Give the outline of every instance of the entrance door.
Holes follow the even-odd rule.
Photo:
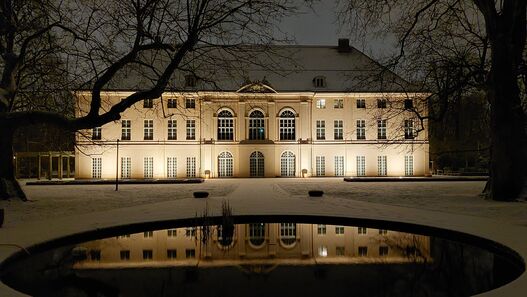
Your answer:
[[[222,152],[218,157],[218,176],[221,177],[232,177],[233,175],[233,157],[231,153],[229,152]]]
[[[264,167],[264,157],[262,153],[258,151],[254,151],[250,156],[250,176],[253,177],[264,177],[264,172],[265,174]]]
[[[292,152],[288,151],[285,151],[281,156],[281,176],[284,177],[294,177],[295,175],[295,156]]]

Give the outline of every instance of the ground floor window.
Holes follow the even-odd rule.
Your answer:
[[[335,176],[344,176],[344,156],[335,156]]]
[[[252,223],[254,224],[249,224],[249,239],[252,245],[259,246],[263,244],[265,240],[265,224],[263,223]]]
[[[381,176],[386,176],[387,174],[387,157],[385,156],[378,156],[378,175]]]
[[[413,156],[405,156],[405,175],[408,176],[412,176],[414,175],[413,170]]]
[[[196,158],[194,157],[187,157],[186,160],[186,176],[189,177],[196,177]]]
[[[325,176],[325,156],[316,156],[316,175],[319,176]]]
[[[92,178],[97,179],[101,179],[102,175],[102,158],[100,157],[95,157],[97,158],[92,158]]]
[[[121,157],[121,178],[123,179],[127,179],[131,178],[131,157]]]
[[[144,160],[144,178],[153,178],[153,157],[145,157]]]
[[[284,177],[294,177],[295,175],[295,156],[292,152],[288,151],[285,152],[281,154],[281,176]]]
[[[366,156],[357,156],[356,159],[357,172],[357,176],[365,176],[366,174],[365,157]]]
[[[294,223],[281,223],[280,226],[280,239],[284,245],[291,245],[295,243],[296,241],[296,224]]]
[[[250,176],[253,177],[264,177],[264,156],[261,152],[257,151],[254,151],[250,156]]]
[[[177,176],[177,158],[175,157],[168,157],[167,160],[167,178],[176,178]]]
[[[222,152],[218,157],[218,176],[221,177],[232,177],[233,175],[233,157],[231,153],[229,152]]]

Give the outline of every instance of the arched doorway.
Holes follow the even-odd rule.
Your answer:
[[[288,151],[286,151],[282,153],[281,158],[281,176],[284,177],[294,177],[295,175],[295,156],[292,152]]]
[[[233,175],[233,157],[231,153],[229,152],[223,152],[219,154],[218,159],[218,177],[232,177]]]
[[[264,168],[264,155],[260,152],[258,151],[254,151],[250,156],[250,177],[264,177],[265,173]]]

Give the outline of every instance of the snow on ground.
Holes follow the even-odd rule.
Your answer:
[[[167,184],[121,185],[118,192],[114,191],[114,185],[68,185],[46,186],[23,186],[31,202],[24,203],[15,200],[7,201],[0,201],[0,208],[6,208],[6,224],[15,225],[23,222],[50,219],[59,216],[67,216],[155,203],[192,197],[192,191],[202,190],[209,191],[213,197],[227,197],[242,183],[249,186],[253,183],[271,183],[287,195],[307,197],[307,191],[311,189],[320,189],[324,191],[327,198],[332,199],[332,203],[344,203],[347,199],[392,205],[498,219],[514,224],[527,225],[527,203],[519,202],[504,202],[488,201],[479,196],[484,186],[484,182],[467,181],[455,182],[345,182],[340,178],[312,178],[308,179],[268,179],[262,180],[240,179],[207,180],[201,184]]]

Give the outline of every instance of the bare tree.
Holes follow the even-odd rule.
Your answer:
[[[344,0],[340,2],[343,20],[363,35],[372,28],[381,31],[393,33],[398,42],[398,51],[391,61],[390,66],[411,69],[405,62],[412,61],[414,78],[428,80],[426,85],[438,98],[428,117],[440,116],[448,110],[447,105],[472,89],[484,90],[490,106],[490,177],[485,190],[487,197],[496,200],[508,201],[523,198],[526,178],[527,152],[527,138],[525,130],[525,112],[522,106],[520,80],[524,63],[523,58],[526,42],[526,2],[521,0],[470,0],[364,1]],[[414,63],[420,60],[422,64]]]
[[[271,44],[275,35],[276,20],[294,10],[285,0],[236,0],[230,1],[208,0],[125,0],[121,1],[79,0],[64,1],[56,0],[24,0],[18,1],[0,0],[0,45],[2,74],[0,84],[0,198],[18,197],[26,198],[14,176],[12,141],[14,132],[17,128],[33,124],[46,123],[61,126],[73,131],[95,127],[120,119],[120,114],[141,100],[159,98],[172,81],[173,75],[179,71],[190,71],[192,57],[206,55],[210,48],[223,48],[226,59],[236,60],[238,46],[244,44]],[[27,97],[32,96],[33,89],[27,88],[21,83],[26,76],[31,77],[29,69],[35,73],[46,71],[50,67],[57,67],[63,71],[64,83],[52,93],[81,89],[90,91],[90,103],[85,115],[74,117],[55,108],[51,108],[48,101],[54,97],[43,96],[42,104],[28,104]],[[141,82],[132,94],[108,108],[104,108],[103,90],[118,84],[129,74],[140,74]],[[36,81],[35,85],[50,89],[46,82]],[[63,106],[65,101],[57,100],[58,106]],[[49,61],[47,65],[41,64],[37,61]],[[217,58],[213,63],[219,63]]]

